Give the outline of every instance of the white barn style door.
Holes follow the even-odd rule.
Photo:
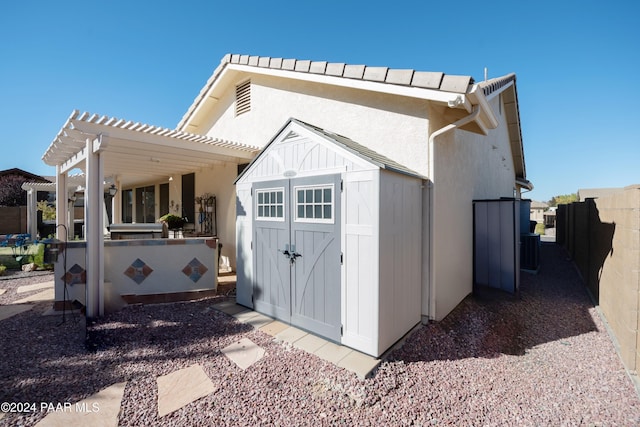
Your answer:
[[[253,229],[255,282],[253,292],[255,309],[327,338],[339,342],[341,335],[341,296],[340,204],[340,175],[326,175],[302,178],[254,183],[253,188],[253,206],[255,210]]]

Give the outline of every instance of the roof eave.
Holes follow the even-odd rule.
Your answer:
[[[471,111],[471,103],[467,98],[467,93],[474,80],[469,76],[448,75],[440,72],[423,72],[412,70],[400,70],[383,67],[373,67],[312,61],[227,54],[216,69],[178,124],[177,130],[186,130],[201,110],[218,100],[216,92],[220,86],[224,87],[226,78],[234,72],[272,76],[326,84],[422,99],[450,105],[462,105],[467,111]]]

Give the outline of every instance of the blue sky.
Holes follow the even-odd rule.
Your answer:
[[[402,68],[473,76],[479,82],[486,66],[490,77],[516,72],[527,174],[536,187],[527,197],[545,201],[556,195],[576,192],[580,188],[617,187],[640,183],[640,139],[634,125],[639,122],[640,27],[637,23],[640,1],[498,1],[472,2],[394,1],[249,1],[239,2],[200,1],[37,1],[4,2],[0,9],[0,170],[17,167],[40,175],[53,175],[55,170],[42,162],[41,157],[73,109],[174,128],[226,52]]]

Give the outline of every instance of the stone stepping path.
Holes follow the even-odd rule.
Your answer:
[[[92,426],[90,427],[114,426],[118,426],[118,417],[126,383],[122,382],[114,384],[91,396],[85,399],[58,410],[54,411],[50,413],[35,426],[39,427],[81,427]]]
[[[217,390],[201,366],[196,364],[188,367],[157,378],[158,394],[158,416],[161,417],[175,411],[196,400],[206,396],[211,393]]]
[[[6,291],[6,289],[4,289],[0,288],[0,295],[4,294]]]

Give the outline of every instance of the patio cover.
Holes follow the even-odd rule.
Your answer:
[[[56,167],[56,191],[58,200],[66,200],[68,174],[75,169],[81,169],[85,175],[85,233],[87,244],[87,317],[92,318],[103,314],[103,291],[104,279],[103,186],[106,178],[118,188],[134,186],[139,183],[146,183],[167,180],[170,176],[188,173],[228,162],[237,164],[249,162],[258,151],[258,147],[115,118],[74,110],[42,157],[43,161],[48,165]],[[67,228],[68,207],[67,203],[58,203],[56,209],[57,225],[64,224]],[[119,215],[121,203],[121,190],[115,197],[114,213]],[[57,228],[58,239],[64,240],[64,230]],[[117,215],[113,222],[119,222]]]

